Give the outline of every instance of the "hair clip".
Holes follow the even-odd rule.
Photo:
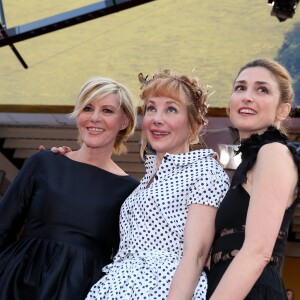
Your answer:
[[[145,84],[147,83],[148,74],[145,78],[143,74],[144,73],[140,73],[138,74],[138,78],[140,82],[140,83]]]
[[[165,74],[167,76],[171,75],[170,74],[170,70],[168,69],[164,69],[160,74],[158,73],[153,74],[152,78],[150,78],[148,79],[149,76],[148,75],[144,77],[143,73],[139,73],[138,76],[138,78],[141,84],[141,89],[145,87],[148,84],[154,80],[158,78],[163,78]]]

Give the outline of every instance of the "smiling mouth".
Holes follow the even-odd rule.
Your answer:
[[[152,131],[152,134],[155,136],[166,136],[170,134],[167,132],[162,132]]]
[[[101,128],[89,127],[86,129],[91,132],[102,132],[105,130]]]
[[[251,109],[247,108],[243,108],[238,111],[240,114],[244,114],[255,115],[257,114],[257,112]]]

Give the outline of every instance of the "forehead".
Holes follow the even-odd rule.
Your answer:
[[[278,82],[275,76],[267,69],[263,67],[251,67],[244,70],[240,73],[236,79],[236,82],[243,81],[251,83],[266,83],[270,85],[277,86],[278,86]]]
[[[185,106],[187,103],[186,99],[178,97],[174,98],[176,97],[159,96],[153,96],[149,97],[148,101],[154,102],[158,104],[167,104],[176,103],[176,104],[181,106]]]
[[[120,103],[120,102],[116,94],[112,93],[109,93],[109,94],[101,96],[94,95],[96,96],[89,98],[91,99],[87,99],[89,104],[90,103],[91,103],[99,105],[118,105],[119,107]]]

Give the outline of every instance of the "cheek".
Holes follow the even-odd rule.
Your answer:
[[[179,121],[176,125],[179,129],[182,127],[186,129],[190,130],[191,127],[189,122],[187,121],[189,120],[184,120],[180,123]]]
[[[231,97],[229,101],[229,108],[230,110],[234,108],[235,107],[236,107],[238,101],[238,97],[234,94],[232,95],[231,96]]]
[[[79,115],[77,119],[77,125],[78,127],[82,126],[83,123],[84,125],[85,119],[83,116]]]
[[[86,127],[85,125],[86,123],[82,120],[78,119],[77,122],[77,127],[80,132]]]
[[[230,116],[238,109],[240,102],[238,97],[236,96],[231,96],[231,97],[228,104],[229,112],[229,116]]]
[[[151,121],[150,118],[145,115],[143,119],[143,127],[146,131],[149,127],[150,128]]]

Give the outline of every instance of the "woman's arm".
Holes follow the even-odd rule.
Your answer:
[[[189,204],[188,212],[184,234],[184,239],[183,256],[177,268],[172,281],[170,290],[168,300],[192,299],[194,292],[199,280],[202,270],[205,265],[214,235],[214,222],[217,209],[211,206],[199,204]]]
[[[295,191],[298,178],[297,170],[290,152],[286,146],[278,143],[271,143],[263,146],[259,151],[257,160],[251,174],[252,181],[250,184],[250,201],[247,215],[244,244],[228,268],[216,289],[210,300],[225,299],[244,299],[247,295],[261,274],[264,268],[269,261],[271,257],[275,242],[278,235],[286,208],[290,206],[295,196]]]
[[[34,192],[34,176],[36,168],[38,164],[35,155],[27,160],[24,165],[15,178],[4,195],[0,202],[0,251],[4,250],[7,246],[16,240],[19,233],[23,225],[27,215],[31,197]]]

